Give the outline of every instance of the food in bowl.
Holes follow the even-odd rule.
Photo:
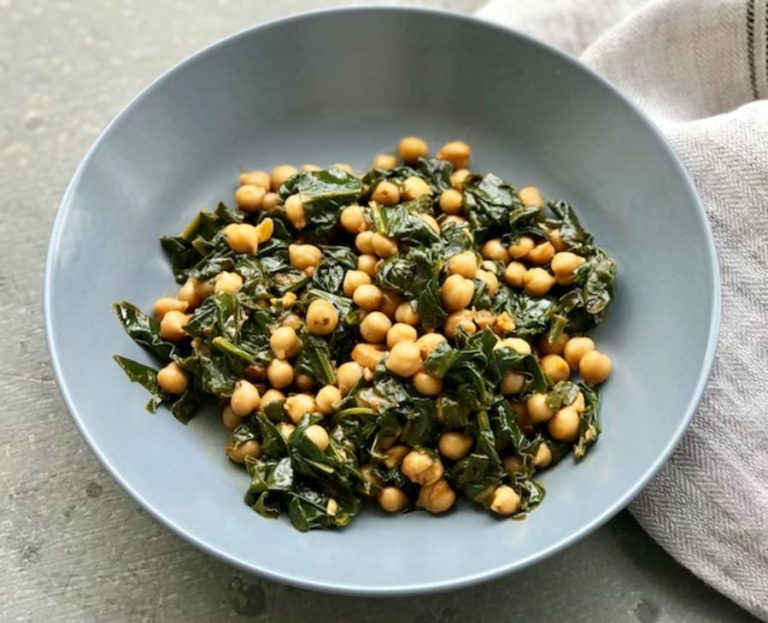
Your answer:
[[[158,298],[151,315],[124,301],[113,306],[126,332],[162,364],[160,370],[119,356],[114,357],[130,378],[150,391],[149,411],[163,405],[186,423],[206,399],[218,401],[223,425],[229,432],[225,451],[232,462],[246,466],[250,479],[245,502],[265,517],[287,513],[297,530],[344,526],[359,513],[364,499],[374,498],[385,513],[422,509],[436,515],[448,511],[462,495],[499,516],[521,517],[541,503],[545,490],[534,478],[538,471],[553,466],[570,453],[580,460],[599,436],[599,387],[611,374],[612,362],[586,333],[601,322],[613,299],[617,263],[595,243],[566,201],[545,202],[537,187],[515,188],[495,175],[469,171],[471,148],[461,140],[447,143],[431,158],[426,141],[410,136],[399,143],[399,157],[382,153],[362,177],[342,163],[329,167],[280,165],[271,171],[242,172],[235,195],[236,211],[220,204],[214,212],[200,211],[180,235],[161,238],[180,289],[175,296]]]

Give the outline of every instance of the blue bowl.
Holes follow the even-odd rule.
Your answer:
[[[45,282],[46,325],[51,358],[62,393],[80,432],[111,474],[154,516],[194,544],[228,562],[272,579],[319,590],[379,595],[411,593],[464,586],[522,568],[573,543],[623,508],[664,463],[693,415],[713,361],[719,317],[719,286],[716,256],[706,217],[686,172],[654,126],[606,82],[574,60],[520,34],[457,14],[405,8],[356,8],[305,14],[246,30],[196,54],[155,81],[109,125],[82,161],[63,199],[51,239]],[[109,309],[114,300],[129,299],[147,309],[158,295],[175,289],[157,238],[180,230],[197,210],[231,198],[240,168],[267,168],[279,162],[347,162],[363,170],[377,152],[392,151],[397,138],[414,133],[436,146],[458,136],[474,147],[473,169],[494,172],[518,185],[539,185],[547,197],[571,199],[600,244],[614,254],[620,266],[617,301],[595,339],[615,359],[614,375],[604,390],[604,434],[585,460],[577,466],[569,459],[542,477],[549,493],[542,506],[523,521],[500,521],[464,505],[439,519],[420,512],[388,518],[371,509],[342,531],[296,532],[287,520],[264,520],[242,502],[247,475],[224,458],[224,432],[216,417],[198,417],[185,428],[164,411],[153,416],[144,411],[145,391],[128,381],[110,357],[117,352],[142,360],[145,355],[125,336]]]

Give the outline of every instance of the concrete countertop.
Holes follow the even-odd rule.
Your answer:
[[[290,588],[244,574],[198,551],[156,523],[106,473],[88,449],[67,414],[54,381],[44,343],[41,303],[44,256],[56,208],[75,166],[106,123],[150,80],[188,54],[238,29],[285,14],[332,5],[322,0],[137,0],[102,2],[95,0],[0,0],[0,283],[3,293],[0,299],[0,397],[0,621],[263,621],[387,621],[452,623],[462,621],[547,621],[631,623],[680,622],[743,622],[755,620],[696,579],[661,550],[625,513],[565,552],[521,573],[485,585],[446,594],[389,600],[332,596]],[[478,7],[482,0],[426,0],[414,3],[470,12]]]

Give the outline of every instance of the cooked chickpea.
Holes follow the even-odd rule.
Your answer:
[[[334,168],[339,169],[350,175],[354,175],[354,170],[352,166],[346,163],[337,163],[332,164],[329,168]]]
[[[467,220],[463,217],[456,215],[447,215],[442,218],[440,223],[441,231],[445,229],[449,226],[463,227],[467,225]]]
[[[395,156],[390,154],[383,153],[376,156],[373,160],[372,164],[372,168],[384,169],[388,170],[393,168],[397,166],[397,160]]]
[[[474,437],[468,434],[454,431],[450,431],[442,434],[439,439],[438,446],[440,453],[448,459],[453,461],[457,461],[465,457],[471,449],[474,443]]]
[[[540,191],[537,187],[525,187],[520,189],[519,193],[518,193],[522,202],[525,207],[531,207],[544,208],[545,203]]]
[[[360,253],[374,255],[374,250],[372,240],[374,235],[374,231],[367,230],[358,234],[355,239],[355,245]]]
[[[267,191],[263,187],[254,185],[242,185],[235,191],[235,201],[238,207],[242,210],[250,213],[257,212],[263,208],[263,201]]]
[[[549,231],[549,235],[550,241],[557,252],[560,252],[564,251],[568,248],[568,244],[562,239],[561,233],[559,229],[554,229]]]
[[[524,280],[527,269],[523,263],[516,261],[512,261],[506,267],[504,273],[504,278],[507,284],[516,288],[522,288],[524,285]]]
[[[181,395],[187,390],[188,384],[188,378],[186,374],[179,365],[172,361],[157,372],[157,381],[163,391],[169,394],[176,395]]]
[[[397,253],[397,244],[395,240],[382,234],[376,233],[371,237],[371,243],[375,254],[382,258],[387,258]]]
[[[380,287],[370,284],[361,284],[355,289],[352,297],[355,304],[362,309],[369,312],[375,311],[380,307],[382,300],[382,292]]]
[[[495,325],[497,318],[495,314],[488,310],[480,310],[476,312],[475,319],[475,324],[482,330],[486,328],[491,328]]]
[[[426,396],[438,396],[443,390],[443,380],[428,373],[423,371],[418,371],[413,376],[413,384],[415,389],[420,393]]]
[[[370,463],[366,463],[358,468],[358,472],[362,481],[367,485],[365,495],[371,498],[375,490],[375,489],[382,486],[381,479],[374,473],[374,466]]]
[[[325,452],[330,443],[330,439],[326,430],[320,425],[315,424],[309,426],[304,430],[304,434],[321,452]]]
[[[464,251],[449,258],[447,262],[447,268],[449,273],[459,275],[467,279],[473,279],[478,269],[477,258],[474,252],[470,251]]]
[[[173,341],[178,341],[186,338],[187,335],[183,327],[189,322],[190,316],[180,311],[168,311],[163,317],[160,323],[160,335],[165,339]]]
[[[474,277],[485,283],[486,290],[491,297],[495,296],[498,290],[499,284],[498,277],[492,272],[486,270],[478,269]]]
[[[385,457],[383,460],[384,465],[389,469],[393,469],[401,464],[404,457],[410,452],[410,448],[408,446],[401,444],[396,444],[386,450],[383,453]]]
[[[286,216],[296,229],[303,229],[306,225],[306,214],[303,200],[297,193],[288,197],[285,201],[284,207]]]
[[[274,191],[278,191],[281,185],[298,173],[298,169],[291,165],[279,165],[272,170],[271,175],[271,189]]]
[[[521,354],[532,354],[532,349],[529,343],[525,339],[512,337],[503,339],[496,343],[495,348],[507,347]]]
[[[540,424],[541,422],[545,422],[555,414],[554,409],[547,404],[547,394],[533,394],[525,401],[525,405],[528,410],[528,416],[534,424]]]
[[[570,252],[564,251],[556,254],[551,261],[551,268],[554,273],[558,284],[566,286],[574,284],[574,271],[586,261],[584,258]]]
[[[431,333],[427,333],[417,339],[416,344],[419,348],[422,359],[426,359],[432,351],[433,351],[442,343],[446,342],[446,338],[442,334],[433,332]]]
[[[189,302],[180,300],[172,297],[163,297],[154,302],[153,309],[155,316],[161,321],[165,314],[171,311],[184,312],[189,308]]]
[[[315,397],[315,403],[318,411],[324,415],[329,415],[335,412],[334,404],[341,400],[342,396],[341,391],[336,386],[330,385],[326,385],[318,391]]]
[[[421,322],[421,317],[414,308],[412,303],[408,301],[405,301],[398,304],[394,311],[394,315],[397,322],[413,326],[418,326]]]
[[[402,189],[402,198],[407,201],[414,200],[432,193],[431,188],[428,183],[421,178],[416,176],[411,176],[404,181]]]
[[[374,277],[377,271],[377,265],[380,260],[378,257],[372,254],[361,254],[357,260],[357,270],[367,274],[370,278]]]
[[[533,462],[534,467],[541,468],[547,468],[551,463],[553,458],[551,449],[547,443],[542,442],[537,449]]]
[[[255,232],[257,236],[258,243],[263,243],[269,241],[272,236],[274,232],[274,221],[270,218],[264,218],[258,225],[254,227]]]
[[[260,442],[255,439],[251,439],[235,447],[228,447],[227,452],[228,456],[232,461],[240,464],[245,463],[246,458],[257,458],[261,456],[262,451]]]
[[[439,159],[445,160],[451,163],[455,169],[463,169],[468,166],[471,153],[471,147],[466,143],[458,140],[449,142],[442,146],[435,156]]]
[[[282,326],[286,326],[292,328],[296,330],[300,329],[302,325],[302,319],[297,315],[293,313],[288,313],[283,319],[281,323]]]
[[[439,225],[437,221],[434,217],[429,214],[423,213],[419,213],[415,216],[427,224],[435,233],[439,234],[441,230]]]
[[[431,513],[437,514],[445,512],[451,508],[456,500],[456,495],[445,479],[440,479],[432,484],[421,487],[416,505]]]
[[[386,315],[392,319],[396,319],[396,312],[398,308],[404,301],[403,297],[397,292],[390,290],[382,290],[382,296],[379,310],[386,314]],[[403,320],[398,320],[396,321],[400,322]]]
[[[243,223],[241,224],[230,224],[224,230],[225,237],[228,245],[231,249],[237,253],[249,253],[254,254],[258,251],[259,237],[259,232],[256,227]]]
[[[230,401],[230,405],[233,412],[238,416],[243,417],[249,414],[258,408],[260,403],[260,397],[258,389],[253,384],[246,380],[241,380],[236,383]]]
[[[475,293],[475,285],[473,281],[458,274],[451,274],[445,281],[440,289],[441,300],[448,311],[456,311],[461,310],[469,306]]]
[[[285,395],[280,391],[278,389],[270,388],[261,396],[259,407],[260,412],[265,412],[268,406],[273,403],[279,402],[285,400]]]
[[[377,184],[372,193],[371,199],[376,202],[386,206],[390,206],[398,204],[401,198],[401,192],[397,185],[387,180],[382,180]]]
[[[474,313],[469,310],[464,309],[453,313],[448,316],[443,325],[444,332],[447,337],[451,339],[455,338],[460,327],[469,334],[473,334],[477,331],[477,327],[474,321]]]
[[[365,218],[365,211],[360,205],[350,205],[342,210],[340,216],[340,224],[347,232],[356,234],[369,229],[370,225]]]
[[[524,387],[526,378],[523,374],[512,371],[508,371],[503,375],[501,385],[501,393],[507,395],[518,394]]]
[[[509,256],[507,250],[502,243],[500,239],[491,239],[486,241],[481,248],[481,254],[485,259],[507,263],[509,260]]]
[[[520,505],[521,497],[512,487],[505,485],[501,485],[493,492],[490,504],[490,509],[497,514],[503,516],[509,516],[514,514],[519,511]]]
[[[581,359],[589,352],[595,350],[595,343],[590,337],[571,337],[566,343],[563,350],[563,355],[571,369],[578,369]]]
[[[457,169],[450,177],[450,182],[452,187],[457,190],[461,190],[468,177],[472,174],[467,168]]]
[[[610,375],[612,368],[612,362],[610,356],[595,350],[585,353],[579,363],[579,372],[587,384],[592,385],[596,385],[605,381]]]
[[[547,294],[555,284],[555,278],[543,268],[532,268],[525,273],[524,280],[524,287],[527,294],[536,297],[541,297]]]
[[[334,498],[330,498],[327,503],[326,508],[326,512],[330,517],[335,517],[338,511],[338,503]]]
[[[298,270],[302,270],[308,267],[316,267],[322,262],[322,251],[317,246],[309,244],[289,244],[289,259],[292,266]]]
[[[359,286],[371,283],[371,277],[365,272],[358,270],[348,270],[345,274],[342,287],[345,295],[349,297],[352,297],[354,293]]]
[[[339,318],[338,312],[330,302],[324,299],[315,299],[309,306],[306,313],[306,322],[308,330],[312,333],[318,335],[327,335],[333,332],[338,324]]]
[[[222,410],[221,415],[222,423],[227,430],[231,431],[233,430],[242,423],[242,418],[234,413],[233,409],[227,404]]]
[[[585,398],[583,392],[578,392],[577,396],[573,403],[569,405],[574,407],[578,413],[583,413],[586,409]]]
[[[401,466],[401,470],[404,476],[416,484],[425,485],[432,484],[442,478],[444,473],[444,468],[440,460],[429,453],[421,450],[411,450],[403,459]]]
[[[276,388],[283,388],[288,386],[293,382],[295,373],[292,365],[287,361],[279,359],[273,359],[267,367],[267,377],[271,385]]]
[[[296,429],[296,427],[293,423],[281,422],[276,425],[276,427],[282,439],[287,442],[293,433]]]
[[[567,406],[557,411],[547,424],[550,435],[556,440],[566,442],[572,442],[578,439],[580,419],[577,410],[572,406]]]
[[[336,375],[338,386],[342,396],[346,395],[360,380],[363,376],[363,369],[361,365],[354,361],[349,361],[338,367]]]
[[[313,388],[315,384],[315,380],[312,376],[302,373],[297,373],[294,382],[298,389],[303,392],[306,392]]]
[[[316,409],[316,404],[313,396],[305,393],[290,395],[285,402],[285,409],[294,424],[298,424],[305,414],[312,414]]]
[[[189,309],[193,309],[199,306],[205,298],[207,298],[213,291],[213,284],[192,278],[190,278],[182,285],[176,297],[181,301],[188,303]]]
[[[422,364],[419,347],[413,342],[400,342],[391,349],[389,356],[386,360],[385,365],[393,373],[403,377],[411,377],[421,368]]]
[[[393,348],[397,343],[404,342],[416,342],[418,334],[415,328],[405,323],[397,323],[392,325],[386,336],[386,342],[389,349]]]
[[[271,183],[270,176],[267,172],[259,170],[240,173],[239,180],[240,185],[251,185],[263,188],[266,192],[270,190]]]
[[[538,349],[540,356],[551,355],[549,354],[562,355],[566,344],[569,340],[569,336],[566,332],[561,332],[558,338],[554,342],[550,343],[547,333],[542,336],[538,344]]]
[[[265,193],[262,203],[262,208],[269,211],[275,209],[280,203],[280,197],[277,193],[271,192]]]
[[[222,271],[216,277],[214,281],[214,292],[225,292],[231,294],[235,293],[243,286],[243,278],[238,274],[234,272]]]
[[[275,356],[279,359],[286,359],[291,358],[297,355],[301,347],[301,343],[295,329],[287,326],[281,326],[274,330],[269,340],[270,347]]]
[[[528,236],[522,236],[506,248],[511,259],[515,260],[526,257],[535,246],[534,240]]]
[[[415,164],[420,157],[426,157],[429,152],[427,143],[422,139],[415,137],[406,137],[400,141],[398,150],[401,159],[407,164]]]
[[[538,265],[542,265],[551,261],[555,254],[555,250],[553,246],[548,240],[533,247],[526,256],[526,259],[532,263]]]
[[[377,344],[385,341],[389,330],[392,326],[392,323],[386,315],[378,311],[374,311],[367,314],[359,325],[360,334],[367,343]]]
[[[382,510],[389,513],[396,513],[403,509],[408,504],[408,498],[402,490],[393,486],[388,486],[382,488],[377,495],[378,502]]]
[[[379,363],[386,353],[383,346],[376,344],[366,344],[361,342],[355,346],[350,354],[352,360],[363,368],[363,377],[366,381],[370,381],[372,377],[371,372]]]
[[[570,368],[564,358],[559,355],[551,354],[543,357],[540,362],[541,367],[544,373],[548,375],[552,381],[556,383],[560,381],[568,380],[570,376]]]
[[[463,211],[463,194],[454,188],[450,188],[442,192],[439,199],[439,206],[443,213],[451,215],[461,214]]]
[[[514,318],[505,311],[497,316],[494,326],[494,331],[500,335],[505,335],[514,331],[516,327]]]

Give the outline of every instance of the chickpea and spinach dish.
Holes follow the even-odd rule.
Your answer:
[[[366,174],[357,176],[349,166],[280,165],[271,172],[242,172],[234,198],[238,208],[200,212],[179,236],[161,238],[180,288],[175,296],[157,299],[151,315],[124,301],[113,305],[126,332],[159,361],[160,370],[116,355],[120,367],[151,393],[148,411],[163,405],[186,423],[205,401],[217,403],[227,435],[226,454],[232,462],[244,465],[251,481],[244,499],[256,512],[271,518],[285,512],[298,530],[344,526],[359,513],[364,499],[374,499],[387,514],[422,509],[436,515],[450,510],[461,495],[500,516],[522,516],[542,502],[544,490],[534,477],[569,454],[580,460],[600,434],[598,386],[610,376],[612,363],[585,334],[602,321],[614,294],[616,262],[595,244],[567,201],[546,202],[536,187],[517,189],[493,174],[478,174],[469,170],[470,147],[460,140],[447,143],[431,158],[425,141],[410,136],[399,143],[399,156],[379,154]]]

